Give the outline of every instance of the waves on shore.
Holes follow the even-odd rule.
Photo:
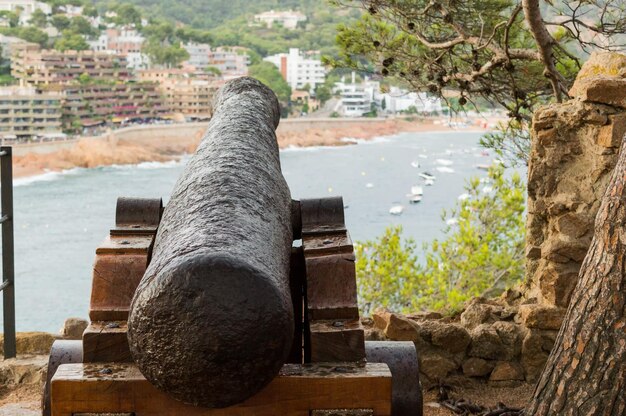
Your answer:
[[[25,186],[40,182],[48,182],[57,180],[70,175],[76,175],[83,171],[87,170],[87,168],[73,168],[60,171],[51,171],[36,175],[13,179],[13,186],[16,187],[21,186]]]

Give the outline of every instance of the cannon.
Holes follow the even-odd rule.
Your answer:
[[[44,415],[105,414],[145,416],[196,415],[209,416],[260,415],[422,415],[422,402],[417,359],[414,344],[366,342],[357,304],[354,249],[345,224],[343,199],[339,198],[293,200],[281,172],[276,134],[281,112],[276,97],[266,86],[250,78],[241,78],[227,83],[215,98],[215,114],[200,145],[183,172],[165,209],[160,199],[118,198],[115,224],[106,240],[96,249],[89,314],[91,322],[80,341],[66,341],[53,344],[44,397]]]

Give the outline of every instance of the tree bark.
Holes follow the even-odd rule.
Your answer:
[[[622,147],[618,162],[596,218],[594,238],[581,268],[579,279],[562,327],[543,373],[536,387],[533,399],[525,414],[534,416],[553,415],[598,415],[615,416],[626,415],[626,142]]]
[[[541,61],[545,67],[544,74],[551,82],[555,97],[558,102],[562,102],[562,86],[560,80],[560,75],[556,67],[553,51],[553,47],[555,43],[554,39],[547,29],[542,17],[540,7],[540,0],[522,0],[522,4],[526,20],[529,26],[531,32],[536,42],[540,55]]]

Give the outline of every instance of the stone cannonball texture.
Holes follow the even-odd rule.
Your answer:
[[[252,78],[242,78],[227,83],[215,98],[215,112],[206,134],[175,186],[171,199],[164,212],[156,237],[151,261],[132,301],[128,324],[128,338],[132,356],[144,376],[158,388],[184,403],[213,408],[230,406],[244,401],[258,392],[275,377],[286,360],[293,338],[294,326],[289,287],[289,260],[292,237],[290,213],[291,195],[281,171],[275,131],[280,117],[278,101],[271,90]]]

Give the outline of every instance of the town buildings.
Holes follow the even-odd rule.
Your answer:
[[[189,54],[189,59],[185,62],[189,65],[194,67],[198,69],[204,69],[210,66],[211,47],[207,44],[203,44],[190,42],[191,43],[184,44],[183,46]]]
[[[277,11],[271,10],[254,16],[255,21],[265,24],[268,28],[272,28],[275,22],[288,29],[296,29],[299,23],[304,22],[308,19],[306,16],[300,12],[291,10],[287,11]]]
[[[27,44],[25,45],[16,45],[12,58],[12,75],[25,85],[71,84],[78,81],[78,77],[84,74],[94,81],[121,81],[128,80],[131,75],[127,67],[126,56],[104,52],[88,51],[68,51],[62,52],[54,50],[43,50],[37,45]]]
[[[147,55],[142,53],[142,49],[145,39],[136,29],[127,27],[128,28],[111,28],[107,29],[95,40],[89,42],[90,48],[94,51],[124,56],[126,60],[128,68],[137,69],[147,69],[150,65],[150,61]]]
[[[157,90],[158,84],[151,82],[126,82],[124,83],[112,83],[61,85],[54,85],[48,86],[42,91],[56,91],[62,94],[61,104],[62,112],[62,122],[65,130],[77,132],[81,132],[85,129],[91,128],[109,123],[116,124],[122,124],[131,121],[143,121],[166,118],[171,112],[161,92]]]
[[[278,67],[283,77],[292,89],[303,89],[307,84],[312,92],[318,84],[323,84],[325,80],[326,71],[321,61],[319,51],[311,51],[304,53],[296,48],[291,48],[288,53],[283,53],[266,57],[264,60],[272,63]]]
[[[413,112],[419,114],[442,114],[443,110],[442,99],[434,97],[424,92],[416,93],[407,91],[397,87],[391,87],[388,93],[380,94],[377,98],[377,102],[382,108],[382,101],[385,101],[384,110],[388,113],[394,113]]]
[[[61,126],[61,96],[57,93],[39,93],[32,87],[20,87],[14,86],[0,88],[0,138],[3,143],[18,141],[41,140],[52,140],[64,137]]]
[[[380,88],[380,83],[367,80],[361,83],[356,83],[355,74],[353,71],[351,83],[346,83],[344,78],[341,82],[335,83],[334,89],[336,93],[340,94],[341,100],[341,114],[347,117],[360,117],[372,110],[372,106],[375,105],[375,97]]]
[[[2,59],[6,60],[10,59],[16,48],[16,46],[20,46],[24,47],[24,45],[29,45],[32,47],[36,47],[36,44],[30,43],[20,38],[8,36],[0,34],[0,47],[2,51],[1,55]]]
[[[151,70],[139,71],[138,76],[140,80],[155,82],[159,84],[158,89],[165,98],[166,102],[172,113],[180,119],[191,120],[205,120],[211,117],[213,108],[212,106],[213,98],[218,89],[223,85],[224,81],[203,72],[191,72],[179,69],[153,69]]]
[[[0,0],[0,11],[11,11],[19,14],[21,24],[26,24],[31,19],[32,15],[35,10],[40,10],[47,15],[51,15],[52,9],[49,4],[33,0]]]
[[[209,66],[217,69],[225,80],[228,80],[248,75],[248,67],[250,64],[250,58],[247,53],[247,49],[239,47],[217,47],[210,52],[209,59]]]

